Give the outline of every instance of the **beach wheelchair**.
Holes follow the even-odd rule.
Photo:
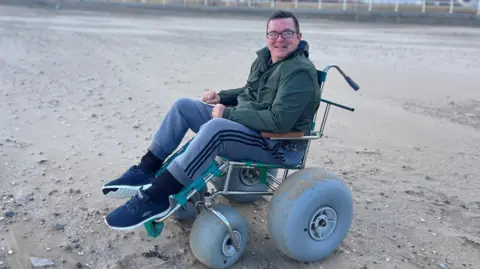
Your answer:
[[[218,156],[204,174],[185,187],[177,194],[169,196],[170,206],[168,214],[164,218],[152,220],[144,224],[147,234],[154,238],[160,235],[164,227],[164,222],[169,216],[178,220],[187,219],[194,219],[189,238],[190,247],[196,259],[210,268],[227,268],[233,265],[240,259],[246,248],[248,240],[248,222],[233,206],[213,203],[216,196],[222,196],[231,201],[239,203],[251,203],[263,197],[270,197],[267,215],[267,227],[269,235],[280,252],[297,261],[306,262],[319,261],[329,256],[341,244],[348,233],[353,219],[353,202],[350,190],[337,175],[318,167],[305,168],[311,141],[322,138],[331,105],[351,111],[355,109],[322,98],[316,114],[324,102],[326,108],[318,131],[315,130],[317,114],[313,120],[310,135],[306,136],[302,133],[275,134],[261,133],[267,139],[308,140],[301,163],[294,166],[283,166],[247,161],[234,161]],[[336,65],[325,66],[324,71],[316,70],[322,96],[328,70],[335,68],[356,92],[360,87]],[[157,175],[165,170],[171,161],[181,154],[189,146],[190,140],[167,159]],[[284,169],[281,179],[277,178],[278,171]],[[209,192],[207,186],[209,182],[215,187]]]

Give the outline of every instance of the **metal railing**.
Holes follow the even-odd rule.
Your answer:
[[[480,0],[309,0],[291,0],[287,1],[283,0],[105,0],[106,2],[137,3],[147,4],[180,5],[192,7],[198,6],[227,7],[261,8],[282,9],[294,9],[332,11],[371,12],[375,11],[382,12],[397,12],[427,14],[435,13],[438,14],[455,14],[476,15],[480,16]]]

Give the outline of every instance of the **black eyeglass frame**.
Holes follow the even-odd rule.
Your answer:
[[[285,30],[281,32],[273,31],[271,31],[266,33],[266,37],[269,39],[277,39],[280,35],[285,39],[290,39],[294,37],[294,33],[295,34],[298,32],[291,30]]]

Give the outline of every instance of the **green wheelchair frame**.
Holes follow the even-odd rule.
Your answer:
[[[203,199],[195,202],[194,207],[197,213],[202,209],[210,211],[225,225],[236,250],[240,251],[240,245],[227,218],[220,212],[212,207],[213,201],[217,195],[227,196],[230,195],[262,195],[271,196],[275,194],[276,188],[271,182],[275,183],[279,186],[287,177],[290,170],[300,170],[305,168],[311,141],[323,137],[327,119],[331,105],[354,112],[355,109],[321,98],[321,102],[326,103],[325,111],[323,117],[319,130],[315,131],[315,124],[319,106],[313,120],[310,135],[299,137],[272,137],[268,139],[287,140],[308,140],[302,160],[298,165],[290,166],[285,166],[268,164],[248,161],[232,161],[222,157],[222,161],[215,160],[203,174],[202,176],[192,181],[190,185],[184,187],[179,193],[169,196],[170,206],[168,213],[162,218],[152,220],[144,224],[147,234],[154,239],[160,235],[164,227],[164,221],[170,217],[177,211],[183,207],[184,208],[194,195],[206,189],[207,183],[211,181],[213,177],[222,177],[226,175],[225,184],[222,188],[212,193],[206,192]],[[260,170],[260,183],[267,184],[272,191],[250,191],[246,192],[229,190],[232,169],[233,167],[254,168]],[[336,69],[343,77],[346,81],[355,91],[359,91],[359,86],[348,76],[342,70],[338,65],[332,64],[326,66],[323,71],[317,70],[317,75],[320,86],[320,93],[322,94],[328,71],[332,68]],[[178,150],[169,156],[162,168],[157,173],[157,175],[163,172],[174,159],[185,151],[192,140],[190,140]],[[280,180],[268,173],[269,169],[284,169],[283,177]]]

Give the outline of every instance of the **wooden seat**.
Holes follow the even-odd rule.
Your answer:
[[[280,133],[275,133],[265,132],[261,132],[261,136],[267,138],[297,138],[305,136],[303,132],[298,132]]]

